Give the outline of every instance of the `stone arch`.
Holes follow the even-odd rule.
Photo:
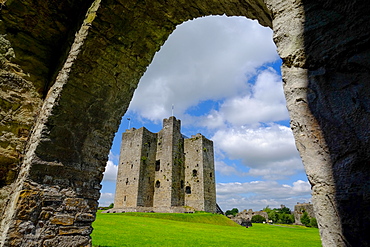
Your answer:
[[[5,107],[1,114],[8,116],[2,123],[7,139],[0,142],[8,146],[1,159],[5,164],[1,181],[2,209],[0,246],[26,246],[31,240],[37,245],[54,245],[58,242],[72,243],[77,246],[90,244],[91,223],[94,219],[102,176],[111,142],[139,80],[155,53],[178,24],[190,19],[207,15],[234,15],[257,19],[262,25],[273,27],[274,39],[283,62],[284,87],[294,135],[313,189],[313,198],[324,246],[370,246],[370,222],[368,210],[370,206],[369,163],[369,80],[369,39],[367,4],[366,0],[355,0],[348,4],[343,2],[303,0],[297,1],[263,0],[245,1],[232,0],[190,1],[131,1],[108,0],[84,1],[62,1],[56,5],[51,0],[42,3],[9,1],[2,8],[1,32],[8,36],[1,36],[1,86],[6,95],[0,98],[19,105],[22,114]],[[70,234],[58,236],[57,229],[66,225],[76,226]],[[12,128],[14,122],[22,128]],[[43,14],[36,17],[34,12]]]

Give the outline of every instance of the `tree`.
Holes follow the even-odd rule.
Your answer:
[[[109,208],[113,208],[114,207],[114,203],[112,203],[107,207]]]
[[[273,210],[269,213],[268,214],[268,219],[271,220],[273,221],[271,222],[278,222],[279,220],[279,216],[277,212]]]
[[[318,224],[316,218],[311,218],[310,221],[310,225],[313,227],[318,228]]]
[[[283,206],[280,208],[276,208],[272,209],[268,207],[270,206],[266,206],[262,211],[263,211],[267,212],[268,216],[268,219],[275,223],[290,224],[294,223],[294,216],[291,214],[291,210],[287,207]]]
[[[252,216],[251,222],[254,223],[261,223],[266,222],[266,221],[265,217],[264,217],[260,215],[256,215]]]
[[[286,224],[290,224],[294,223],[294,216],[291,214],[280,214],[279,217],[279,223]]]
[[[269,206],[267,206],[261,210],[265,212],[267,213],[269,213],[273,210],[270,208],[269,207]]]
[[[237,216],[235,215],[239,212],[237,208],[233,208],[232,210],[227,210],[225,213],[226,216],[229,215]]]
[[[308,212],[303,212],[303,214],[300,219],[301,223],[306,226],[308,226],[306,227],[310,226],[310,219],[307,213]]]
[[[279,209],[278,208],[278,212],[284,214],[291,214],[291,210],[287,207],[283,207]]]

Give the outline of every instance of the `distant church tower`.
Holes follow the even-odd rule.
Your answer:
[[[157,133],[152,133],[143,127],[139,129],[132,128],[122,134],[122,140],[117,178],[116,191],[114,206],[110,211],[169,212],[204,211],[216,213],[216,199],[214,165],[213,142],[200,134],[185,139],[181,132],[181,121],[173,117],[163,120],[163,129]]]

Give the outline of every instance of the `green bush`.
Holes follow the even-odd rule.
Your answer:
[[[268,219],[271,220],[273,221],[271,222],[277,223],[279,220],[279,216],[277,212],[276,211],[272,211],[268,213]]]
[[[310,226],[313,227],[318,228],[318,224],[316,218],[311,218],[310,221]]]
[[[256,215],[252,216],[251,222],[254,223],[261,223],[266,222],[266,221],[265,217],[264,217],[260,215]]]
[[[237,208],[233,208],[232,210],[227,210],[225,213],[226,216],[229,215],[237,216],[235,215],[239,212]]]
[[[295,219],[294,221],[294,216],[292,214],[288,214],[284,213],[279,215],[279,219],[278,223],[286,224],[290,224],[294,223]]]
[[[310,219],[307,213],[308,212],[303,212],[303,214],[300,219],[301,223],[306,226],[309,227],[310,225]]]
[[[286,224],[290,224],[294,223],[294,216],[291,214],[291,210],[290,209],[286,207],[276,208],[272,209],[268,206],[261,210],[267,212],[268,216],[268,219],[275,223]]]

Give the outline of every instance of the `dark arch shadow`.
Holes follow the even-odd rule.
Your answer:
[[[64,65],[45,99],[27,144],[17,181],[10,185],[12,192],[5,208],[7,212],[2,218],[2,240],[20,246],[31,239],[36,242],[52,245],[59,242],[73,242],[87,245],[90,240],[91,225],[97,206],[101,179],[111,142],[138,82],[156,51],[178,24],[192,18],[214,14],[237,15],[259,20],[262,25],[270,26],[274,23],[275,40],[284,63],[283,77],[286,83],[287,98],[291,96],[288,91],[296,79],[305,83],[295,88],[305,95],[290,106],[292,120],[298,123],[294,127],[299,148],[314,190],[318,187],[316,205],[326,196],[333,205],[326,209],[318,207],[323,216],[319,222],[324,245],[353,246],[369,246],[369,215],[367,211],[369,203],[368,164],[369,158],[367,150],[368,144],[368,85],[369,77],[368,62],[369,52],[368,48],[369,40],[367,2],[360,0],[349,3],[330,1],[315,1],[303,0],[304,11],[285,22],[278,21],[303,6],[298,2],[288,6],[272,0],[269,6],[271,13],[262,1],[227,3],[216,1],[199,1],[193,0],[182,4],[151,1],[103,1],[89,12]],[[287,34],[294,38],[303,35],[303,44],[297,43],[293,50],[287,49],[283,41]],[[329,183],[315,183],[314,177],[323,169],[328,175]],[[75,226],[74,230],[64,236],[54,229],[63,229],[67,221]],[[334,232],[323,224],[334,215],[338,224]],[[303,33],[291,33],[297,20],[304,25]],[[314,167],[315,159],[309,159],[316,152],[321,167]],[[309,111],[299,109],[299,102],[308,104]],[[46,222],[41,232],[37,231],[41,219]],[[333,23],[328,16],[341,23],[333,29]],[[19,231],[25,224],[29,227],[27,231]],[[305,51],[303,57],[296,56],[301,50]],[[358,210],[353,218],[353,207]],[[301,115],[305,121],[298,120]],[[302,72],[298,77],[297,69]],[[53,230],[51,236],[48,227]]]
[[[370,156],[368,149],[370,142],[370,133],[368,125],[370,118],[369,104],[370,100],[370,71],[369,66],[370,48],[370,31],[366,23],[370,22],[370,17],[366,9],[369,3],[360,0],[352,1],[350,5],[344,1],[335,2],[331,1],[317,1],[303,0],[305,16],[304,31],[304,47],[307,59],[303,67],[307,69],[308,81],[307,104],[312,115],[322,132],[324,150],[328,153],[327,160],[319,164],[327,169],[328,173],[326,179],[313,173],[309,178],[313,186],[313,200],[316,204],[316,209],[321,209],[322,215],[320,225],[323,242],[339,245],[354,246],[370,246],[370,236],[364,232],[370,232],[370,217],[368,212],[370,207],[370,188],[369,183],[370,171],[369,166]],[[326,214],[336,215],[337,219],[328,223]],[[308,170],[315,165],[307,161]],[[329,189],[324,193],[323,186],[324,182]],[[301,154],[305,157],[305,151],[300,148]],[[334,229],[333,225],[338,225],[341,229]],[[314,137],[307,134],[309,138],[314,142]]]

